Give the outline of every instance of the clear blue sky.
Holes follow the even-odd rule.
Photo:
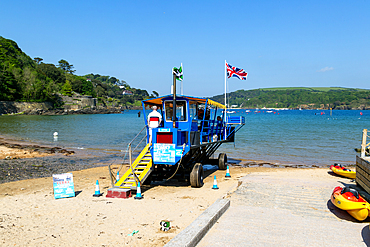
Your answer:
[[[75,67],[77,76],[91,73],[112,76],[127,82],[130,86],[145,89],[150,93],[154,90],[162,95],[170,93],[170,87],[172,83],[172,67],[184,66],[184,94],[198,96],[211,96],[224,93],[224,61],[249,72],[247,81],[242,81],[235,78],[228,79],[229,91],[273,87],[328,87],[333,86],[363,88],[370,89],[370,2],[366,0],[358,1],[325,0],[315,1],[156,1],[25,1],[2,1],[0,8],[0,36],[16,41],[22,50],[32,58],[37,57],[43,58],[45,63],[57,64],[60,59],[65,59]]]

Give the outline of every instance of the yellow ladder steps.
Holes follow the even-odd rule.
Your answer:
[[[133,169],[135,174],[136,174],[140,181],[144,182],[144,179],[150,174],[152,165],[152,157],[149,149],[149,145],[146,145],[145,147],[133,163],[132,166]],[[132,171],[131,166],[120,179],[116,182],[115,186],[118,187],[123,188],[136,189],[137,186],[136,181],[132,173]]]

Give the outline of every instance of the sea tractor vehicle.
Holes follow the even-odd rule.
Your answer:
[[[218,164],[218,169],[225,170],[227,165],[227,155],[224,153],[220,153],[217,160],[212,158],[215,152],[223,143],[234,142],[236,133],[245,123],[244,116],[227,116],[226,111],[226,106],[207,98],[194,97],[181,95],[172,94],[165,96],[143,100],[142,105],[145,125],[142,131],[147,131],[144,137],[146,144],[134,161],[132,163],[132,145],[133,141],[128,145],[129,161],[130,168],[121,176],[116,180],[111,170],[110,172],[113,188],[108,190],[107,197],[118,197],[125,198],[131,195],[129,191],[138,189],[138,186],[155,181],[159,181],[168,180],[174,177],[188,181],[192,187],[203,187],[203,164]],[[163,118],[157,128],[149,128],[149,122],[154,119],[148,119],[148,113],[155,105]],[[149,143],[150,133],[152,137],[151,143]],[[157,117],[154,121],[158,121]]]

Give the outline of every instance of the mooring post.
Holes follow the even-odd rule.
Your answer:
[[[367,129],[363,129],[362,143],[361,146],[361,158],[365,158],[365,152],[367,144],[366,145],[367,133]]]

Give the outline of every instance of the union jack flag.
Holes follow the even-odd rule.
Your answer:
[[[237,68],[232,66],[226,62],[226,66],[227,74],[228,78],[232,77],[236,77],[240,79],[241,80],[246,80],[247,78],[248,73],[243,70],[244,69]]]

